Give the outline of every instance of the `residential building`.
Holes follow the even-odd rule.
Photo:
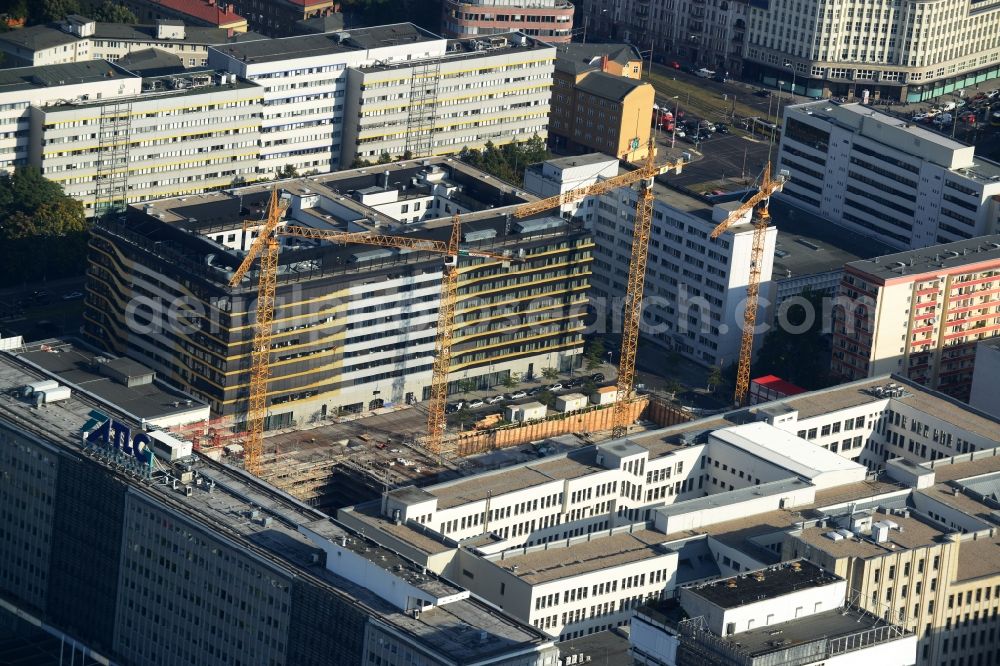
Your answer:
[[[630,44],[616,43],[566,43],[557,45],[556,54],[556,79],[564,78],[569,79],[574,83],[587,72],[597,71],[638,80],[642,78],[644,61],[636,47]]]
[[[291,166],[301,173],[324,172],[352,165],[357,158],[377,162],[386,152],[392,157],[417,157],[459,152],[463,147],[480,148],[488,141],[499,144],[546,135],[554,49],[518,34],[496,36],[484,42],[447,42],[408,23],[334,33],[273,40],[265,43],[228,45],[211,51],[210,65],[265,85],[261,171],[269,174]],[[479,117],[487,101],[492,105],[486,118]]]
[[[253,477],[189,451],[177,459],[148,448],[162,433],[144,431],[139,423],[78,393],[39,409],[14,393],[43,377],[20,359],[4,353],[0,359],[0,512],[5,520],[0,548],[0,592],[4,613],[44,618],[44,626],[69,633],[73,641],[93,647],[88,656],[107,654],[114,663],[159,665],[224,663],[317,666],[364,663],[499,666],[544,666],[555,663],[559,652],[550,638],[296,500]],[[129,401],[127,388],[119,396]]]
[[[603,0],[584,0],[580,3],[584,32],[594,38],[635,44],[644,49],[651,49],[653,60],[663,62],[678,59],[691,66],[708,68],[728,77],[742,77],[744,50],[746,44],[749,3],[740,1],[712,0],[681,0],[671,3],[654,0],[616,0],[613,4]]]
[[[511,221],[512,206],[534,199],[472,167],[440,157],[282,182],[280,186],[292,203],[284,223],[337,231],[366,231],[447,240],[453,214],[463,214],[463,240],[469,247],[511,254],[511,262],[462,258],[451,367],[452,391],[465,379],[483,387],[499,385],[512,372],[530,378],[548,366],[567,371],[581,359],[593,242],[590,232],[577,223],[554,217]],[[261,226],[271,187],[255,186],[218,193],[169,199],[129,209],[126,221],[106,220],[96,223],[91,242],[84,333],[99,346],[142,361],[165,379],[207,401],[217,415],[243,417],[250,377],[249,357],[257,282],[255,269],[235,290],[227,282]],[[268,402],[270,428],[309,423],[340,413],[358,412],[428,399],[442,266],[439,254],[285,238],[280,251]]]
[[[886,0],[869,3],[851,0],[835,6],[750,3],[745,59],[746,75],[772,85],[782,79],[786,90],[795,85],[796,93],[817,97],[833,96],[863,98],[866,93],[872,98],[918,102],[1000,77],[1000,6],[955,1],[933,6],[916,3],[897,4]]]
[[[654,184],[654,206],[644,298],[644,318],[640,334],[649,341],[707,365],[723,365],[734,362],[738,356],[753,232],[748,215],[717,239],[709,238],[714,228],[739,206],[739,201],[716,204],[669,188],[669,173]],[[597,197],[589,197],[574,206],[563,207],[592,230],[596,241],[592,293],[599,318],[610,317],[612,327],[621,309],[631,258],[633,224],[638,194],[634,189],[625,188]],[[616,159],[608,157],[603,161],[587,157],[557,159],[555,168],[532,164],[526,175],[526,183],[543,188],[535,194],[586,186],[615,174]],[[766,230],[760,289],[765,294],[771,290],[772,268],[777,231],[773,226]],[[770,320],[770,309],[764,301],[760,319]]]
[[[257,180],[264,89],[258,84],[206,70],[187,70],[182,74],[144,77],[138,94],[99,100],[92,97],[31,108],[32,141],[28,163],[38,167],[45,177],[61,185],[66,193],[82,202],[88,216],[144,200],[210,191]]]
[[[194,15],[199,21],[233,21],[232,16],[245,17],[248,30],[270,37],[282,37],[295,34],[296,22],[329,15],[339,10],[340,3],[333,0],[124,0],[126,6],[141,18],[181,18]],[[228,16],[219,18],[212,8],[220,11],[224,5]]]
[[[444,0],[442,10],[442,34],[450,38],[462,39],[483,37],[515,31],[528,35],[550,44],[569,43],[572,37],[574,8],[573,4],[560,0]]]
[[[940,134],[858,104],[814,102],[786,107],[778,161],[781,169],[788,170],[792,177],[778,198],[856,232],[867,235],[899,249],[918,248],[994,233],[1000,220],[1000,165],[975,155],[973,146],[965,145]]]
[[[237,32],[248,32],[248,20],[236,12],[231,4],[223,1],[211,0],[124,0],[124,5],[143,23],[151,23],[161,20],[179,20],[189,25],[209,27]]]
[[[107,99],[122,95],[139,95],[141,88],[141,79],[104,61],[88,60],[88,61],[38,67],[30,67],[0,70],[0,171],[10,172],[16,167],[29,164],[29,151],[32,141],[32,107],[41,107],[75,99]]]
[[[978,341],[996,336],[1000,330],[1000,300],[996,294],[1000,284],[1000,235],[992,235],[851,263],[846,266],[833,315],[833,373],[847,379],[858,379],[892,372],[901,374],[964,401],[969,399]]]
[[[115,61],[134,51],[156,48],[176,54],[187,67],[205,67],[207,60],[207,48],[211,45],[243,40],[263,39],[260,35],[239,33],[227,29],[190,26],[175,20],[160,20],[152,25],[132,25],[98,22],[79,16],[71,16],[61,23],[36,26],[0,34],[0,51],[4,52],[7,66],[38,66],[95,60]]]
[[[972,407],[1000,418],[1000,392],[998,388],[997,379],[1000,375],[1000,338],[991,338],[978,342],[976,347],[975,360],[969,403]]]
[[[544,140],[549,119],[554,50],[551,46],[519,33],[505,33],[478,40],[449,40],[444,55],[404,61],[360,65],[347,68],[347,93],[343,117],[351,120],[345,124],[339,164],[344,169],[357,160],[375,162],[388,156],[393,159],[458,153],[464,148],[483,148],[488,142],[497,145],[530,140],[535,134]]]
[[[757,646],[754,659],[780,654],[755,631],[787,629],[804,645],[823,635],[831,640],[815,649],[830,649],[851,633],[829,611],[851,615],[853,625],[896,626],[872,643],[896,643],[885,658],[917,641],[916,663],[931,666],[962,658],[965,663],[993,663],[999,654],[989,633],[1000,575],[997,534],[988,516],[996,507],[990,493],[1000,478],[1000,420],[900,376],[884,376],[833,387],[657,430],[632,432],[628,437],[437,485],[391,489],[380,500],[340,510],[339,521],[552,635],[572,639],[631,622],[631,633],[666,631],[664,617],[646,611],[678,596],[690,616],[704,616],[704,634],[681,636],[699,645],[742,633]],[[647,657],[672,656],[664,645]]]
[[[629,636],[635,663],[645,666],[692,666],[709,663],[725,666],[776,666],[784,664],[854,664],[871,662],[895,666],[910,666],[916,662],[916,636],[899,625],[859,608],[853,601],[844,579],[803,560],[792,561],[701,585],[682,587],[677,599],[642,607],[636,611]]]
[[[571,87],[561,85],[553,96],[553,107],[550,131],[552,143],[568,150],[587,152],[596,151],[615,156],[629,162],[639,162],[647,157],[655,93],[653,86],[645,82],[599,71],[592,71],[579,76]]]

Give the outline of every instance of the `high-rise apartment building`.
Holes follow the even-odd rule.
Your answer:
[[[744,302],[749,274],[753,228],[748,219],[735,224],[717,239],[709,238],[711,231],[738,206],[738,202],[713,205],[705,199],[692,197],[658,182],[654,186],[654,204],[641,333],[644,338],[707,365],[725,365],[736,361],[739,351]],[[593,231],[595,242],[592,292],[601,315],[612,315],[611,327],[621,307],[631,258],[632,226],[638,195],[634,189],[623,188],[598,197],[589,197],[563,213],[574,215]],[[587,155],[553,160],[529,167],[525,179],[526,188],[540,196],[551,196],[565,190],[584,186],[619,174],[617,159]],[[766,231],[761,276],[761,293],[770,292],[777,230],[772,226]],[[760,320],[771,317],[766,306]],[[660,178],[669,184],[670,173]]]
[[[443,0],[442,34],[451,38],[481,38],[500,33],[518,31],[550,44],[568,43],[572,40],[573,28],[574,5],[563,0]]]
[[[375,162],[388,152],[390,158],[419,157],[458,152],[465,146],[472,148],[529,139],[535,133],[545,139],[554,48],[516,33],[467,42],[443,40],[408,23],[324,34],[232,45],[210,50],[209,65],[260,83],[266,88],[260,168],[264,174],[292,166],[300,173],[323,172],[351,166],[358,158]]]
[[[959,143],[945,136],[858,104],[839,104],[828,102],[813,102],[787,107],[778,158],[779,168],[789,170],[791,178],[777,198],[858,233],[870,236],[898,249],[919,248],[994,233],[1000,225],[1000,165],[974,155],[974,147]]]
[[[437,157],[284,182],[279,186],[292,202],[284,223],[337,231],[364,231],[447,240],[453,214],[463,214],[463,242],[469,247],[510,254],[511,262],[462,258],[451,362],[453,391],[464,378],[484,387],[499,385],[509,373],[536,376],[545,368],[570,369],[582,352],[593,240],[583,225],[555,217],[521,220],[511,219],[512,205],[532,199],[516,188],[456,161]],[[85,334],[100,346],[143,361],[165,379],[206,400],[217,415],[245,415],[257,280],[254,269],[237,289],[227,283],[262,224],[270,187],[253,186],[222,193],[167,199],[129,209],[126,221],[102,221],[95,226],[91,245]],[[271,428],[308,423],[329,416],[424,400],[430,383],[443,259],[437,254],[358,245],[345,246],[292,238],[284,239],[279,258],[268,403]]]
[[[552,666],[559,655],[549,636],[502,613],[464,590],[248,475],[191,453],[175,459],[150,446],[156,433],[145,433],[137,422],[81,393],[36,408],[33,401],[22,399],[20,389],[45,378],[5,352],[0,359],[0,549],[0,599],[6,612],[24,611],[124,666],[178,666],[185,664],[332,666],[363,664],[456,666]],[[126,388],[117,397],[130,400]]]
[[[1000,235],[991,235],[846,264],[834,312],[832,372],[849,380],[894,372],[965,401],[969,399],[978,341],[1000,335]]]
[[[816,97],[863,97],[866,90],[872,98],[918,102],[1000,77],[1000,6],[987,2],[949,0],[939,3],[849,0],[845,2],[794,3],[788,2],[750,3],[745,58],[746,75],[772,85],[783,80],[783,89],[789,90],[794,84],[796,93]]]
[[[126,203],[214,190],[257,180],[263,88],[257,84],[207,70],[191,70],[183,74],[143,78],[140,93],[96,100],[92,94],[70,101],[31,108],[33,139],[28,161],[39,168],[45,177],[60,184],[66,193],[82,202],[88,215],[101,214],[109,208],[124,208]]]

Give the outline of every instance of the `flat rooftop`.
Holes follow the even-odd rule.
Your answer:
[[[793,655],[795,647],[821,641],[832,641],[881,627],[881,632],[874,635],[866,634],[860,642],[866,646],[911,636],[903,629],[887,624],[879,617],[854,607],[847,607],[814,614],[781,623],[761,627],[727,637],[723,640],[753,658],[762,657],[769,654],[790,651]]]
[[[222,84],[215,76],[215,70],[186,69],[182,72],[153,76],[147,75],[143,77],[142,89],[139,95],[119,98],[134,103],[158,100],[164,98],[164,93],[169,92],[171,100],[232,90],[256,90],[263,98],[263,87],[256,83],[244,79],[236,78],[232,84]],[[86,109],[102,107],[107,104],[106,100],[89,100],[78,103],[50,104],[43,107],[45,113],[59,112],[76,109]],[[178,81],[187,87],[174,87]],[[165,52],[166,57],[172,55]]]
[[[711,494],[701,497],[675,502],[656,509],[658,513],[667,516],[683,515],[738,504],[764,496],[771,496],[808,488],[811,484],[798,478],[788,478],[767,483]]]
[[[394,61],[357,67],[358,72],[375,73],[389,71],[396,69],[414,67],[418,64],[439,62],[443,64],[453,61],[466,62],[470,60],[500,55],[515,50],[521,52],[553,48],[549,44],[516,32],[509,33],[497,33],[458,39],[448,39],[444,53],[418,59]]]
[[[290,37],[216,46],[215,51],[249,64],[253,64],[312,57],[414,43],[445,40],[410,23],[399,23],[380,26],[352,29],[348,31]]]
[[[195,454],[191,471],[205,483],[195,483],[190,497],[155,476],[153,482],[144,482],[107,465],[106,471],[138,493],[155,501],[169,500],[166,505],[209,531],[235,541],[245,550],[339,595],[347,603],[352,604],[429,648],[447,654],[459,662],[477,662],[513,650],[549,643],[547,635],[508,617],[472,596],[426,610],[414,618],[362,586],[337,575],[313,560],[318,548],[298,530],[301,525],[331,540],[346,537],[350,549],[394,575],[436,596],[457,592],[461,589],[333,521],[327,516],[247,474]],[[99,424],[104,417],[86,397],[78,395],[39,410],[11,396],[8,390],[42,378],[40,374],[8,355],[0,354],[0,424],[19,429],[55,446],[74,452],[80,451],[82,432]],[[249,519],[254,510],[269,521]],[[125,420],[137,429],[139,424]],[[215,483],[208,492],[208,481]],[[487,633],[483,641],[480,630]]]
[[[836,453],[800,438],[795,435],[764,422],[755,422],[723,429],[712,433],[712,437],[767,462],[809,479],[815,478],[825,473],[845,471],[858,471],[863,469],[861,465]]]
[[[911,279],[924,274],[959,273],[967,266],[984,262],[1000,262],[1000,234],[992,234],[913,250],[909,250],[881,256],[877,259],[853,261],[847,265],[850,270],[882,283],[903,278]]]
[[[671,551],[665,535],[659,532],[644,529],[631,532],[621,532],[610,535],[592,534],[589,540],[574,540],[569,547],[554,544],[547,548],[539,547],[524,554],[507,552],[503,559],[489,557],[494,565],[509,572],[528,583],[534,585],[620,566],[664,556]]]
[[[700,597],[723,609],[736,608],[768,599],[775,599],[803,589],[826,586],[844,580],[839,576],[828,572],[805,560],[797,560],[761,570],[753,571],[700,585],[684,588],[684,592]]]
[[[891,529],[885,542],[878,543],[868,536],[854,536],[835,541],[825,535],[839,528],[835,526],[822,527],[814,526],[802,530],[797,536],[803,543],[838,558],[850,556],[861,558],[880,557],[894,551],[907,550],[940,543],[950,531],[915,512],[911,512],[909,518],[880,511],[873,511],[872,522],[892,521],[903,529]]]
[[[135,75],[118,68],[104,60],[92,60],[81,62],[8,69],[0,69],[0,94],[15,91],[46,88],[74,84],[84,84],[111,80],[140,78]]]
[[[848,263],[890,253],[893,249],[875,239],[854,233],[795,207],[782,200],[772,198],[769,209],[772,215],[772,225],[778,229],[773,264],[772,279],[777,281],[809,275],[841,270]]]
[[[105,356],[70,340],[59,340],[34,345],[27,351],[18,355],[19,360],[32,364],[63,384],[92,394],[104,403],[114,406],[137,419],[153,420],[206,409],[205,404],[189,395],[158,382],[128,387],[99,372],[96,357]],[[113,365],[118,371],[133,374],[143,366],[126,358],[118,358]]]
[[[630,643],[627,635],[616,629],[612,629],[585,635],[578,638],[557,643],[559,650],[562,664],[581,664],[588,662],[595,664],[631,664],[630,649]]]

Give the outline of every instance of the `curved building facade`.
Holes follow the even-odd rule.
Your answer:
[[[559,0],[444,0],[442,30],[444,35],[451,38],[467,38],[509,32],[515,30],[552,44],[570,43],[572,35],[574,7],[571,3]]]

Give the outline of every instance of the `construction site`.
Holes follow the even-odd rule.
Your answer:
[[[171,431],[209,457],[235,463],[316,507],[330,510],[401,485],[419,485],[552,453],[555,441],[564,449],[627,435],[630,427],[642,428],[649,400],[635,392],[635,361],[652,213],[654,180],[682,167],[678,163],[656,165],[651,152],[644,164],[623,166],[619,175],[542,199],[449,157],[414,160],[208,194],[164,200],[129,209],[125,221],[98,221],[91,245],[91,276],[84,332],[90,342],[143,363],[165,380],[207,403],[215,417],[172,427]],[[565,211],[576,201],[639,185],[616,380],[573,392],[583,380],[539,384],[581,369],[593,238],[588,227]],[[766,181],[759,194],[721,220],[719,231],[748,220],[753,209],[776,189]],[[515,387],[523,382],[537,386],[470,402],[447,403],[450,398],[471,391]],[[661,426],[688,419],[683,412],[661,404],[649,412]],[[471,417],[449,427],[447,412],[472,408]],[[139,295],[149,303],[145,312],[130,307]],[[749,361],[750,340],[745,341],[741,380]],[[747,388],[738,381],[737,400]],[[756,229],[766,227],[766,210]]]

